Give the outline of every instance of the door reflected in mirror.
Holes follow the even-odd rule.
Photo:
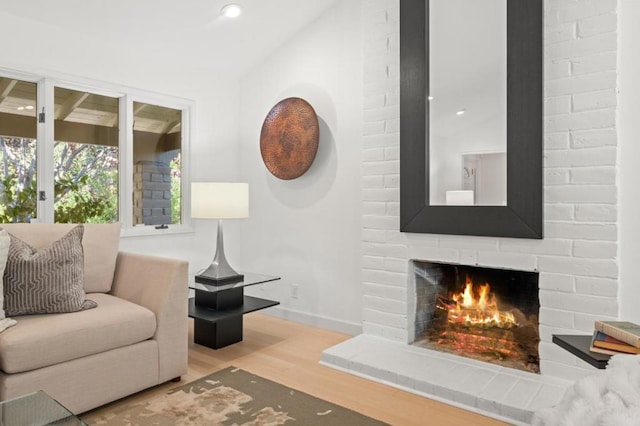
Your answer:
[[[429,0],[429,29],[427,50],[428,56],[428,100],[427,105],[429,149],[429,192],[431,205],[485,205],[502,206],[507,205],[506,185],[507,173],[507,0]]]

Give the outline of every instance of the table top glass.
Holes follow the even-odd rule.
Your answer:
[[[274,281],[280,280],[280,277],[251,273],[244,273],[244,278],[242,281],[219,285],[192,282],[189,284],[189,288],[195,290],[200,290],[208,292],[218,292],[238,288],[247,287]]]
[[[14,399],[0,402],[0,425],[5,426],[22,426],[26,425],[35,426],[53,425],[64,426],[86,426],[86,424],[70,412],[63,406],[41,390],[34,393],[25,395]]]

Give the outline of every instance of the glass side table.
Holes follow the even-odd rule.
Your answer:
[[[197,276],[195,278],[196,282],[191,284],[189,288],[195,290],[195,297],[189,299],[189,317],[194,318],[194,342],[210,348],[217,349],[242,341],[243,337],[243,315],[255,311],[278,305],[280,302],[248,296],[244,295],[244,288],[255,285],[276,281],[281,278],[251,273],[245,273],[243,281],[220,285],[207,284]]]
[[[55,425],[62,426],[86,426],[86,424],[43,391],[32,393],[16,398],[0,402],[0,425],[5,426],[22,426],[26,425],[33,426]]]

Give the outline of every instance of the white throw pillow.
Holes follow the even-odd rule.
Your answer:
[[[4,304],[4,297],[3,278],[7,260],[11,240],[6,230],[2,229],[0,231],[0,332],[1,332],[17,323],[15,320],[5,317],[5,312],[3,308]]]

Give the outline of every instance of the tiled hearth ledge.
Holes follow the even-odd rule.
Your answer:
[[[551,377],[525,372],[409,345],[399,342],[368,335],[360,335],[324,351],[321,358],[321,364],[428,397],[432,399],[515,424],[530,424],[533,415],[539,408],[550,407],[558,403],[571,382]]]

